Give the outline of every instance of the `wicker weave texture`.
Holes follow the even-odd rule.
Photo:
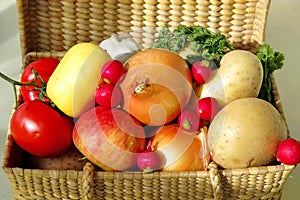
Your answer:
[[[168,24],[172,28],[180,24],[191,25],[201,25],[213,31],[218,31],[225,35],[231,43],[238,43],[242,45],[246,43],[255,41],[261,44],[264,40],[264,34],[265,26],[269,5],[269,0],[170,0],[105,0],[53,0],[49,1],[43,0],[17,0],[17,7],[19,15],[19,24],[23,57],[27,52],[50,51],[65,51],[77,42],[90,42],[97,43],[117,32],[129,30],[136,30],[144,28],[149,28],[135,38],[153,38],[154,29]]]
[[[94,172],[89,162],[85,167],[83,172],[68,170],[39,170],[15,168],[11,172],[8,168],[6,170],[13,185],[15,200],[32,199],[38,200],[41,199],[130,199],[226,199],[230,200],[235,199],[280,199],[284,182],[293,168],[292,166],[286,166],[282,165],[274,166],[250,168],[238,170],[233,170],[219,171],[221,179],[220,188],[215,197],[209,173],[204,171],[192,172],[157,172],[149,174],[124,172]]]

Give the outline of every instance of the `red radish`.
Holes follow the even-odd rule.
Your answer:
[[[101,77],[103,81],[110,84],[114,84],[118,82],[125,73],[125,70],[123,65],[122,62],[121,62],[117,60],[110,60],[103,65],[101,73]]]
[[[122,100],[122,95],[121,91],[118,86],[112,85],[113,84],[101,83],[96,89],[94,96],[95,102],[101,106],[109,108],[119,106]]]
[[[288,138],[282,141],[281,141],[277,149],[276,156],[277,160],[282,163],[289,165],[296,165],[300,163],[300,142],[292,138]]]
[[[211,69],[209,61],[205,60],[201,60],[203,61],[199,61],[193,64],[192,69],[192,74],[193,78],[197,84],[202,84],[206,83],[209,78],[210,77],[212,72],[212,67]]]
[[[185,110],[183,111],[182,111],[178,118],[178,123],[180,127],[181,128],[188,131],[194,131],[198,130],[200,121],[200,119],[196,111],[192,110]]]
[[[220,108],[220,107],[216,99],[212,97],[205,97],[200,99],[199,98],[197,105],[197,110],[200,118],[204,120],[212,120],[217,113],[219,112]]]
[[[148,143],[146,150],[138,155],[137,160],[137,165],[139,169],[146,173],[148,173],[159,170],[162,166],[162,159],[160,155],[159,155],[157,151],[153,151],[151,148],[152,143],[151,139]]]

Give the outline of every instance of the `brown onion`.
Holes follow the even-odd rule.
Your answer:
[[[182,129],[176,124],[171,124],[161,127],[163,128],[158,129],[152,139],[152,148],[159,151],[163,156],[164,162],[164,166],[162,171],[188,171],[205,170],[207,167],[210,160],[210,156],[206,138],[207,128],[204,128],[197,132],[189,132]]]

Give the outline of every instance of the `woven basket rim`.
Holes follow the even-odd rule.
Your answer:
[[[254,167],[241,168],[229,169],[218,169],[219,174],[230,175],[253,174],[263,174],[271,171],[282,170],[290,170],[296,167],[296,165],[276,164],[271,164],[273,165],[269,165]],[[200,170],[198,171],[179,171],[181,172],[172,171],[174,172],[160,171],[148,173],[133,171],[134,172],[124,171],[126,172],[118,171],[113,172],[105,171],[94,171],[97,175],[101,176],[104,174],[111,174],[109,175],[115,174],[119,176],[123,174],[127,174],[124,176],[135,176],[139,177],[142,175],[143,177],[160,176],[158,175],[171,176],[176,176],[174,177],[183,176],[200,176],[204,174],[207,174],[208,170]],[[46,169],[23,168],[21,167],[9,167],[4,165],[1,167],[7,171],[31,171],[36,174],[51,174],[51,171],[56,172],[67,172],[65,173],[71,172],[71,173],[75,172],[80,174],[83,170],[66,169],[68,170]]]

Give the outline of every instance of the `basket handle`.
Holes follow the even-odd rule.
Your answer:
[[[82,184],[82,188],[84,200],[92,200],[93,198],[93,182],[94,170],[94,166],[89,162],[88,162],[84,165],[83,169]]]
[[[212,162],[208,165],[208,166],[210,178],[212,186],[214,199],[219,200],[223,198],[223,196],[221,188],[221,180],[220,176],[218,172],[218,167],[216,163]]]

